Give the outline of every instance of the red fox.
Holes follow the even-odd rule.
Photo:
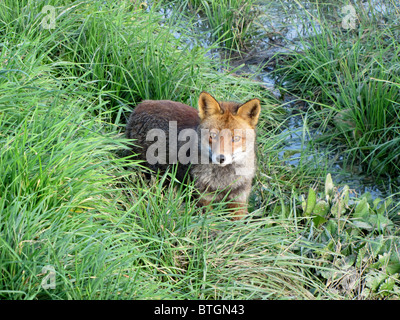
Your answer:
[[[191,177],[194,181],[195,186],[202,196],[199,201],[204,207],[214,201],[231,200],[228,205],[233,212],[233,220],[242,219],[247,213],[247,204],[256,167],[255,144],[255,129],[261,110],[260,99],[252,99],[243,104],[234,102],[219,102],[207,92],[201,92],[198,103],[199,111],[187,105],[167,100],[149,100],[141,102],[130,115],[126,128],[126,135],[128,139],[133,139],[132,150],[140,159],[145,160],[150,168],[154,170],[165,170],[169,164],[179,163],[177,176],[181,180],[188,170]]]

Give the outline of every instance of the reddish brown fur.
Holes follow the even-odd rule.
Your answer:
[[[169,121],[177,121],[178,131],[188,128],[196,129],[200,122],[197,110],[187,105],[181,103],[168,100],[160,100],[156,101],[152,100],[145,100],[138,105],[131,114],[128,121],[126,129],[126,134],[127,138],[135,140],[131,147],[132,153],[137,154],[139,159],[146,161],[146,152],[148,148],[153,142],[149,141],[146,141],[146,134],[152,129],[161,129],[168,133],[169,127]],[[185,175],[187,170],[187,166],[181,166],[177,174],[181,181]],[[157,171],[158,169],[165,170],[169,166],[160,164],[152,165],[149,164],[150,169]],[[167,133],[167,145],[169,145],[169,137]]]
[[[156,101],[152,100],[145,100],[138,105],[132,113],[128,122],[128,123],[132,123],[131,118],[136,117],[141,117],[152,118],[153,121],[162,120],[159,124],[163,124],[165,120],[166,121],[177,121],[178,128],[195,128],[199,125],[200,121],[197,110],[189,106],[182,103],[168,100],[160,100]]]

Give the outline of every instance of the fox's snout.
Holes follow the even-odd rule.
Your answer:
[[[219,154],[221,155],[217,155],[216,158],[216,162],[220,163],[218,164],[223,164],[225,162],[226,158],[223,154]]]
[[[219,154],[211,153],[210,159],[213,164],[218,164],[216,165],[224,166],[232,163],[233,161],[233,159],[231,155],[227,154]]]
[[[211,163],[222,166],[225,166],[234,162],[237,156],[245,150],[245,148],[242,148],[241,142],[234,142],[233,135],[232,137],[231,132],[222,134],[216,132],[216,130],[213,130],[210,135],[210,137],[208,140],[208,144],[209,158]],[[238,140],[239,136],[235,136]]]

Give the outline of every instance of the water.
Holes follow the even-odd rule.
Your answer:
[[[354,166],[350,167],[345,165],[343,156],[329,149],[329,146],[321,146],[314,141],[323,134],[320,130],[311,128],[305,123],[304,116],[295,114],[289,117],[287,121],[287,126],[280,134],[285,137],[284,142],[280,148],[279,157],[286,165],[297,166],[304,162],[309,166],[315,167],[328,165],[327,171],[331,173],[334,184],[338,186],[348,185],[351,191],[355,195],[360,195],[369,192],[373,199],[378,198],[384,198],[392,194],[392,190],[390,190],[390,181],[383,179],[379,181],[372,175],[365,174],[360,166]]]

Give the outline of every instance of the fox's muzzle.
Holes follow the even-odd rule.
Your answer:
[[[214,153],[210,150],[210,161],[214,164],[220,165],[221,166],[225,166],[229,164],[231,164],[233,159],[231,155],[228,154]]]

